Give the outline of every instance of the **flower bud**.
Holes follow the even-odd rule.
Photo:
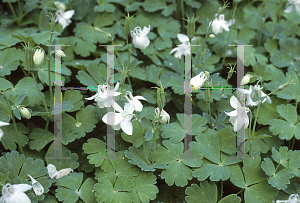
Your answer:
[[[250,80],[251,76],[252,75],[246,74],[242,79],[240,85],[243,85],[241,86],[248,84]]]
[[[65,53],[61,50],[55,50],[55,54],[60,57],[66,57]]]
[[[61,10],[65,11],[66,7],[65,4],[62,3],[58,1],[57,1],[53,3],[55,4],[55,6],[59,9],[57,10]]]
[[[44,50],[40,49],[37,49],[35,52],[34,57],[33,55],[33,60],[36,65],[37,66],[41,64],[43,62],[44,58]]]
[[[34,52],[29,45],[29,42],[27,46],[27,44],[23,45],[24,46],[25,54],[25,62],[27,70],[32,71],[33,71],[33,54],[34,56],[33,52]]]
[[[160,123],[165,124],[168,122],[168,124],[170,120],[170,116],[163,108],[160,116],[161,118]],[[155,111],[155,118],[158,119],[159,119],[159,116],[160,112],[159,108],[156,108]]]
[[[209,37],[210,38],[212,39],[216,37],[215,36],[214,34],[210,34]]]
[[[25,119],[30,119],[31,117],[31,113],[27,108],[23,107],[19,107],[20,112],[22,117],[27,118]]]
[[[130,28],[131,20],[135,14],[134,15],[130,17],[128,12],[128,16],[123,15],[125,16],[124,32],[124,34],[127,36],[130,32]]]
[[[160,88],[156,87],[152,87],[152,88],[156,88],[157,90],[157,95],[156,93],[157,97],[157,104],[159,109],[163,109],[165,105],[165,94],[164,89],[161,82],[159,83],[161,83],[161,87]]]

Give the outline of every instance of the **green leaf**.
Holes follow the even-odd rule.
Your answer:
[[[280,68],[292,65],[293,61],[293,60],[287,51],[279,51],[277,52],[272,57],[271,55],[270,61],[274,63],[274,65]]]
[[[199,153],[192,153],[188,149],[185,153],[198,158],[194,159],[179,159],[184,156],[183,149],[183,143],[181,142],[177,144],[172,143],[168,140],[164,140],[162,143],[166,148],[157,145],[155,153],[156,153],[155,159],[156,163],[163,164],[168,164],[167,168],[161,172],[161,177],[170,187],[175,183],[176,186],[183,187],[189,182],[187,181],[192,179],[192,170],[187,166],[194,167],[200,167],[203,161],[197,157],[201,157]]]
[[[45,129],[38,128],[34,128],[30,133],[28,137],[32,140],[29,141],[29,145],[30,149],[39,151],[44,148],[47,144],[54,140],[54,134],[50,132],[45,130]]]
[[[275,162],[279,163],[285,167],[288,167],[289,162],[288,161],[290,158],[293,152],[292,150],[288,150],[288,147],[284,146],[283,147],[281,146],[279,150],[279,153],[274,146],[273,148],[272,146],[272,155],[271,155]]]
[[[107,12],[104,12],[97,14],[97,16],[94,22],[94,26],[97,27],[101,28],[107,26],[112,25],[114,21],[114,19],[113,14],[105,13]]]
[[[90,138],[92,139],[88,139],[88,142],[83,144],[83,147],[84,153],[89,154],[87,158],[89,159],[89,163],[91,164],[95,164],[96,168],[97,167],[101,166],[104,160],[105,159],[101,157],[107,157],[106,152],[106,144],[102,141],[98,139],[94,138]]]
[[[240,203],[242,200],[240,197],[235,194],[230,194],[232,195],[229,195],[221,199],[218,203]]]
[[[293,150],[290,156],[289,163],[288,167],[289,167],[294,170],[293,173],[294,173],[296,177],[300,177],[300,169],[299,171],[300,165],[300,152],[299,150],[295,150],[294,152]],[[288,151],[291,152],[291,151],[292,150]],[[286,156],[285,158],[287,158]],[[285,159],[284,161],[286,161]]]
[[[143,6],[145,10],[146,11],[151,12],[155,12],[155,11],[163,9],[165,6],[166,8],[166,4],[165,0],[146,0],[143,5]]]
[[[187,202],[188,203],[197,203],[200,201],[198,200],[204,201],[208,203],[215,203],[217,202],[218,192],[216,184],[214,182],[202,181],[204,182],[200,182],[200,187],[196,184],[192,184],[191,187],[187,187],[185,192],[187,196],[186,195],[185,199]]]
[[[98,5],[94,7],[94,11],[100,12],[104,12],[104,11],[109,13],[113,13],[115,11],[116,7],[112,4],[105,4],[107,3],[103,4],[100,6],[98,6]]]
[[[12,71],[16,70],[19,64],[19,60],[23,57],[23,53],[20,49],[16,49],[14,46],[14,48],[10,48],[0,51],[0,76],[10,75]]]
[[[187,134],[194,135],[198,135],[198,134],[206,129],[207,128],[203,127],[207,122],[206,123],[206,119],[199,115],[195,114],[192,115],[192,124],[191,128],[193,129],[185,129],[184,120],[184,114],[178,114],[180,113],[176,114],[179,121],[180,122],[176,122],[168,124],[163,125],[161,129],[163,131],[161,135],[164,138],[170,138],[169,140],[172,142],[177,143],[183,140],[186,133]]]
[[[66,203],[69,202],[76,202],[79,198],[83,199],[85,203],[91,203],[95,202],[95,196],[93,191],[92,191],[95,181],[91,178],[86,179],[84,183],[82,185],[83,177],[83,173],[79,173],[73,172],[75,173],[70,173],[70,175],[62,177],[55,182],[55,185],[59,188],[55,190],[56,192],[55,196],[57,197],[59,201],[62,201]]]
[[[12,124],[10,125],[1,127],[1,129],[4,133],[2,138],[1,139],[2,144],[5,149],[14,150],[18,149],[17,148],[18,138],[13,125]],[[23,147],[27,144],[29,140],[27,136],[25,134],[29,133],[28,132],[28,129],[21,123],[16,123],[19,134],[20,144]]]
[[[6,91],[5,90],[13,88],[13,84],[9,81],[4,78],[0,77],[0,83],[1,85],[0,90]]]
[[[71,109],[66,111],[67,112],[73,112],[78,110],[83,106],[84,102],[82,101],[83,95],[82,96],[81,91],[77,90],[73,90],[69,91],[66,91],[64,92],[63,101],[70,101],[70,103],[69,104],[73,106]]]
[[[41,90],[43,89],[43,85],[39,83],[38,87],[39,87],[39,91],[38,89],[35,83],[33,78],[29,77],[25,77],[18,81],[18,82],[15,87],[11,90],[8,90],[4,93],[7,94],[12,94],[13,96],[22,94],[27,93],[27,94],[31,101],[29,105],[29,107],[33,107],[35,105],[39,105],[42,101],[42,99],[39,92],[40,89]],[[43,97],[44,97],[43,93],[41,93]]]
[[[297,119],[297,115],[296,108],[290,104],[286,105],[282,104],[276,107],[278,113],[286,120],[276,119],[272,119],[269,123],[270,127],[270,131],[275,135],[279,135],[279,139],[285,140],[283,139],[289,140],[295,135],[296,139],[300,139],[300,123],[296,123]]]
[[[81,55],[82,57],[86,57],[89,56],[91,52],[95,52],[96,48],[96,47],[97,46],[92,43],[88,41],[85,41],[79,38],[77,39],[76,40],[76,45],[74,49],[75,53]]]
[[[264,44],[265,49],[269,52],[272,57],[278,50],[277,49],[278,43],[277,45],[277,40],[273,39],[267,39],[265,43]]]

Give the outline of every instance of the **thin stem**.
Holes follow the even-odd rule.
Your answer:
[[[225,63],[227,48],[228,50],[228,46],[225,46],[225,50],[223,55],[222,64],[224,64]],[[236,18],[235,17],[236,10],[238,2],[236,2],[234,6],[234,11],[233,12],[232,19]],[[232,29],[232,27],[229,31],[229,34],[226,42],[228,43],[229,41]]]
[[[244,191],[245,189],[244,188],[240,190],[236,195],[237,195]]]
[[[252,141],[250,141],[250,146],[249,153],[251,159],[252,157]]]
[[[272,38],[273,40],[278,29],[278,25],[280,21],[282,14],[281,8],[282,6],[282,0],[280,0],[280,2],[277,13],[276,12],[277,16],[275,17],[277,17],[275,26],[274,27]]]
[[[184,16],[184,5],[183,0],[180,0],[181,2],[180,1],[181,5],[181,9],[182,23],[182,33],[184,33],[184,26],[185,22],[184,24],[184,18],[183,20]]]
[[[40,13],[39,22],[39,24],[38,29],[40,33],[41,30],[41,26],[43,13],[43,9]],[[51,44],[51,43],[50,42],[50,44]]]
[[[20,0],[18,0],[18,4],[20,15],[21,17],[23,13],[22,11],[22,8],[20,2]]]
[[[51,48],[49,45],[48,50],[48,59],[49,57],[48,64],[48,78],[49,86],[50,102],[50,112],[52,112],[53,105],[54,101],[52,90],[51,78],[50,73],[50,68],[51,52]],[[45,125],[45,130],[48,130],[48,128],[50,120],[49,116],[47,116],[46,127]],[[52,42],[53,33],[55,32],[51,31],[50,40],[50,46]],[[44,107],[47,108],[47,107],[48,106]],[[45,106],[45,103],[44,104]]]
[[[47,106],[44,98],[38,86],[38,84],[34,75],[32,71],[31,73],[32,77],[34,80],[37,87],[39,93],[41,97],[45,108],[45,112],[48,112]]]
[[[149,165],[149,162],[148,157],[146,153],[145,141],[145,137],[143,132],[142,127],[140,122],[138,122],[139,124],[139,128],[140,126],[141,133],[143,137],[143,145],[144,157],[148,165]]]
[[[259,111],[260,105],[261,107],[261,102],[260,102],[256,111],[256,113],[254,123],[252,134],[252,137],[254,137],[255,127],[256,127],[257,119]]]
[[[223,192],[223,180],[221,178],[221,187],[220,196],[222,197],[220,197],[222,200]]]
[[[162,110],[163,109],[159,109],[159,114],[158,118],[155,118],[155,120],[158,119],[155,123],[154,126],[154,133],[153,131],[154,136],[153,151],[154,152],[153,155],[153,160],[155,160],[155,154],[156,140],[156,132],[158,124],[160,121]]]
[[[291,150],[293,150],[295,142],[295,137],[294,135],[292,142]]]
[[[222,96],[221,97],[220,102],[218,110],[218,112],[214,126],[216,126],[218,121],[221,107],[222,100]],[[222,90],[222,95],[224,94],[224,89],[225,87],[226,89],[226,85],[229,79],[228,77],[224,85],[224,87]]]
[[[25,76],[28,76],[28,72],[27,74],[22,64],[20,64],[20,66]]]
[[[10,0],[7,0],[7,1],[12,12],[15,18],[16,20],[17,18],[17,16],[10,2]]]
[[[250,119],[248,131],[249,136],[248,134],[249,138],[252,138],[251,134],[251,130],[252,118],[252,113],[253,112],[249,111],[250,115]]]

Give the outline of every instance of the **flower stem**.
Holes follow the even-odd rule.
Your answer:
[[[20,15],[21,17],[23,13],[22,10],[20,0],[18,0],[18,3]]]
[[[221,187],[220,196],[222,197],[220,197],[222,200],[223,192],[223,180],[221,178]]]
[[[51,54],[50,50],[51,48],[49,45],[48,50],[48,59],[49,57],[48,64],[48,79],[49,85],[50,101],[50,112],[52,112],[52,109],[54,101],[53,97],[52,88],[51,80],[50,71],[50,66]],[[46,123],[45,130],[48,130],[48,127],[50,119],[48,115]],[[50,40],[50,46],[52,42],[53,33],[55,32],[51,31]],[[46,104],[44,101],[44,105]],[[47,108],[47,106],[44,107]]]
[[[48,112],[47,106],[44,98],[38,86],[38,84],[34,75],[32,71],[31,73],[32,77],[34,80],[37,87],[39,93],[41,97],[45,108],[45,112]]]
[[[17,16],[10,2],[10,0],[7,0],[7,1],[12,12],[15,18],[16,20],[17,18]]]
[[[43,9],[40,13],[39,22],[38,29],[40,33],[41,30],[42,17],[43,15]],[[50,44],[51,44],[51,43],[50,42]]]
[[[216,126],[218,121],[221,107],[222,100],[222,96],[221,97],[220,102],[218,110],[218,112],[214,126]],[[224,85],[224,87],[222,90],[222,95],[224,94],[224,89],[225,87],[226,89],[226,85],[229,79],[228,77]]]
[[[159,114],[158,118],[155,118],[154,131],[153,133],[154,135],[153,150],[154,154],[153,152],[153,160],[155,160],[155,154],[156,140],[156,133],[157,127],[161,117],[162,109],[159,109]],[[157,119],[159,120],[156,120]]]
[[[251,138],[252,138],[251,134],[251,130],[252,118],[252,113],[253,112],[249,111],[250,115],[250,120],[249,124],[248,133],[249,134],[248,137]]]
[[[256,127],[257,119],[259,111],[259,110],[261,103],[261,101],[258,106],[256,111],[255,116],[254,124],[252,134],[252,139],[254,137],[255,127]]]
[[[225,50],[223,55],[222,64],[226,63],[225,62],[227,49],[228,49],[228,46],[225,46]],[[234,9],[233,13],[232,18],[234,21],[237,6],[238,2],[235,2]],[[231,30],[230,28],[229,33],[226,43],[228,43],[230,38],[232,28]]]
[[[145,137],[143,132],[142,127],[140,122],[138,122],[139,124],[139,128],[140,126],[141,133],[143,137],[143,145],[144,157],[148,165],[149,165],[149,162],[148,157],[146,153],[145,141]]]
[[[236,195],[237,195],[244,191],[245,189],[244,188],[240,190]]]
[[[180,0],[181,6],[181,10],[182,24],[182,33],[184,33],[184,25],[185,23],[183,17],[184,19],[184,5],[183,1],[185,0]]]

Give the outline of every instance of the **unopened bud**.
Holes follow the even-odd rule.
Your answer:
[[[162,84],[161,82],[161,86],[160,88],[156,87],[152,87],[152,88],[156,88],[157,90],[157,95],[156,93],[157,97],[157,104],[159,109],[163,109],[165,105],[165,94],[164,89],[162,85]]]
[[[209,37],[210,38],[212,39],[216,37],[215,36],[214,34],[210,34]]]
[[[240,86],[241,84],[242,86],[248,84],[251,78],[251,75],[247,74],[242,78]]]
[[[20,112],[22,117],[27,118],[25,119],[30,119],[31,117],[31,113],[27,108],[23,107],[19,107]]]
[[[54,4],[58,9],[59,10],[65,11],[66,8],[65,4],[62,3],[58,1],[54,2]]]
[[[37,66],[41,64],[43,62],[44,58],[44,50],[40,49],[37,49],[35,52],[34,57],[33,55],[33,60],[36,65]]]
[[[93,30],[97,32],[102,32],[100,33],[104,32],[99,28],[97,27],[93,27]]]
[[[66,57],[65,53],[61,50],[55,50],[55,54],[60,57]]]
[[[130,33],[131,27],[130,29],[131,21],[134,15],[130,17],[129,14],[129,12],[127,16],[124,15],[125,17],[124,32],[124,33],[126,36]]]
[[[159,108],[156,108],[155,111],[155,118],[158,119],[159,119],[159,114],[161,118],[160,123],[164,124],[169,123],[170,119],[170,116],[163,108],[160,115],[160,111]]]
[[[290,75],[289,78],[287,82],[281,85],[277,88],[276,92],[279,91],[283,90],[284,88],[290,84],[295,84],[293,79],[290,80]]]
[[[188,16],[187,15],[187,20],[185,19],[183,19],[187,21],[187,34],[189,39],[192,39],[194,37],[195,33],[195,23],[197,19],[194,19],[194,15],[190,20]]]

